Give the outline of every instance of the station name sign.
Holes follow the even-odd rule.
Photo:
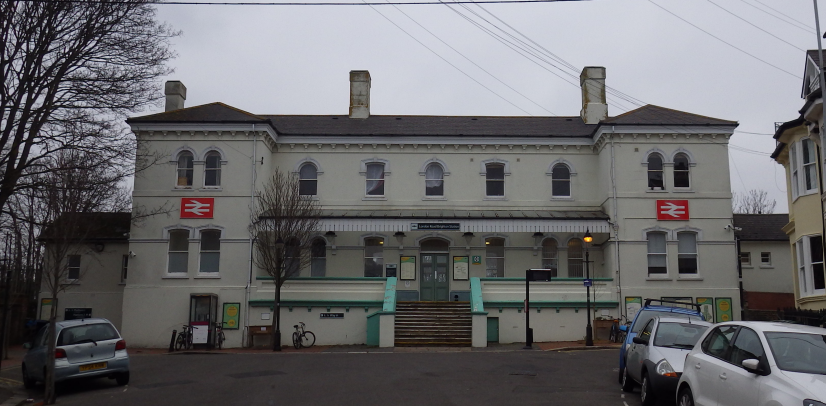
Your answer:
[[[460,231],[460,223],[411,223],[411,230],[415,231],[418,230],[445,230]]]

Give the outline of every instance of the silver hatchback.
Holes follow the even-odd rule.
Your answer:
[[[71,379],[83,378],[106,377],[115,379],[119,385],[126,385],[129,381],[129,360],[126,348],[126,344],[114,326],[107,319],[91,318],[90,319],[70,320],[56,323],[55,382]],[[48,326],[44,326],[37,334],[33,343],[24,345],[28,350],[23,360],[22,371],[25,388],[32,388],[36,382],[45,380],[45,371],[47,359]]]

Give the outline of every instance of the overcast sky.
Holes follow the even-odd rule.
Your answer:
[[[775,147],[773,137],[775,123],[795,119],[803,103],[800,94],[806,49],[817,49],[813,4],[810,0],[597,0],[528,4],[453,5],[361,6],[232,6],[158,5],[158,17],[184,33],[172,42],[178,56],[171,64],[177,71],[167,79],[181,80],[188,89],[186,107],[218,101],[258,114],[348,114],[350,70],[369,70],[372,78],[371,114],[413,115],[578,116],[582,101],[577,78],[582,66],[605,66],[608,85],[639,102],[740,122],[739,131],[731,140],[731,188],[736,192],[764,188],[777,203],[777,212],[788,211],[783,169],[768,157]],[[499,28],[527,43],[532,41],[575,68],[545,56],[546,62],[528,59],[469,21],[470,20],[527,50]],[[609,95],[609,115],[614,116],[638,107],[635,103]],[[746,153],[742,147],[762,154]]]

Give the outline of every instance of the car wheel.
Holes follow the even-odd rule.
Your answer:
[[[627,371],[627,367],[623,369],[622,374],[622,390],[626,392],[632,392],[636,384],[628,375]]]
[[[689,386],[684,386],[680,391],[678,395],[677,402],[678,406],[694,406],[693,395]]]
[[[28,375],[25,364],[23,364],[22,367],[22,374],[23,384],[25,389],[31,389],[35,387],[36,381],[30,378]]]
[[[126,372],[120,373],[116,375],[115,374],[115,379],[118,385],[121,386],[128,385],[130,378],[130,372],[128,371]]]
[[[648,406],[652,405],[656,402],[656,398],[655,394],[651,385],[650,379],[647,373],[645,373],[642,378],[641,391],[641,400],[643,405]]]

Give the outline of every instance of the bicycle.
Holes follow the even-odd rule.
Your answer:
[[[302,347],[308,348],[313,346],[315,342],[315,336],[313,332],[305,330],[305,325],[303,322],[299,322],[299,325],[294,325],[295,331],[292,336],[293,344],[296,349],[300,349]]]
[[[185,324],[184,323],[182,331],[178,335],[175,344],[175,350],[177,351],[182,349],[186,350],[191,348],[193,344],[193,327]]]
[[[615,319],[610,330],[609,341],[619,343],[624,343],[627,333],[628,332],[620,330],[619,320]],[[625,325],[629,325],[628,323]]]
[[[222,346],[225,341],[225,335],[222,328],[223,323],[217,323],[216,321],[215,326],[215,345],[216,343],[218,350],[222,349]]]

